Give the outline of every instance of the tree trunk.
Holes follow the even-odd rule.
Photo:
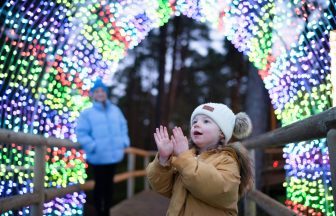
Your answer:
[[[131,141],[132,145],[136,147],[140,147],[138,142],[136,138],[137,136],[138,138],[138,131],[139,126],[137,123],[137,108],[136,104],[137,102],[133,99],[139,94],[137,91],[139,83],[138,74],[139,62],[137,53],[135,52],[136,57],[134,58],[134,62],[132,70],[129,72],[128,77],[129,75],[128,80],[129,80],[126,94],[127,99],[124,101],[126,101],[126,105],[125,107],[126,111],[126,115],[128,118],[128,126],[129,134]]]
[[[155,127],[157,127],[161,124],[163,123],[162,120],[162,116],[165,110],[164,109],[165,86],[164,80],[165,74],[166,59],[167,45],[167,25],[165,25],[160,28],[160,39],[159,56],[158,69],[159,73],[158,88],[158,94],[156,100],[156,116]]]
[[[175,102],[176,98],[176,94],[177,88],[179,81],[180,65],[177,65],[177,61],[178,62],[181,55],[180,43],[179,38],[181,30],[181,17],[175,17],[173,21],[174,30],[173,37],[173,43],[172,62],[171,75],[171,79],[168,91],[168,95],[166,105],[166,111],[164,117],[165,124],[169,122],[170,114],[172,107],[174,107]]]
[[[237,82],[233,86],[231,90],[231,106],[230,106],[233,112],[236,113],[240,111],[243,100],[241,97],[240,89],[242,84],[242,79],[248,70],[249,63],[242,53],[237,50],[232,43],[226,40],[226,46],[228,50],[229,55],[228,58],[228,63],[232,69],[233,74],[232,72],[233,79]]]

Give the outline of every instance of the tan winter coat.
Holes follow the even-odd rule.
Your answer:
[[[237,207],[238,199],[238,192],[240,181],[240,175],[236,152],[228,151],[217,151],[205,152],[196,157],[193,149],[183,153],[177,157],[173,157],[169,166],[164,167],[159,164],[158,156],[147,166],[147,177],[153,189],[164,196],[171,198],[167,214],[169,216],[203,216],[207,215],[212,216],[236,216],[238,211]]]

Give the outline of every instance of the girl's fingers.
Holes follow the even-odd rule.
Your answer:
[[[181,128],[177,127],[176,126],[173,130],[173,134],[176,139],[178,139],[182,137],[184,137],[184,135]]]
[[[177,142],[176,141],[173,135],[171,136],[171,140],[173,144]]]
[[[173,135],[171,137],[171,141],[173,145],[174,149],[176,145],[177,144],[175,139]]]
[[[182,127],[178,127],[178,131],[182,137],[183,136],[184,136],[183,132],[181,128]]]
[[[176,127],[173,129],[173,134],[176,138],[178,135]]]
[[[162,128],[161,124],[158,131],[160,135],[161,140],[163,138],[162,133]]]
[[[168,132],[166,127],[164,127],[164,134],[165,138],[169,138]]]
[[[159,143],[160,139],[158,137],[158,136],[155,132],[154,134],[154,138],[157,146],[158,146],[160,142]]]
[[[161,127],[157,129],[157,133],[159,138],[162,140],[164,137],[162,133],[162,126],[159,126]]]
[[[165,138],[165,128],[164,130],[165,127],[161,125],[160,128],[160,134],[162,138]]]

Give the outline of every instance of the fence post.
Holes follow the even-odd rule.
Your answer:
[[[33,181],[34,187],[33,189],[34,193],[38,193],[39,201],[37,204],[31,206],[31,215],[34,216],[42,216],[43,214],[43,209],[45,197],[44,196],[44,183],[46,164],[45,165],[46,146],[42,144],[40,145],[35,146],[34,163],[34,176]]]
[[[144,189],[147,190],[149,189],[149,185],[146,175],[144,177]],[[146,168],[149,163],[149,156],[148,155],[144,157],[144,169],[146,169]]]
[[[329,154],[329,158],[330,166],[332,189],[334,205],[334,212],[336,216],[336,205],[335,207],[336,201],[336,156],[335,158],[336,152],[336,129],[330,129],[327,134],[327,142]]]
[[[256,203],[250,199],[246,196],[244,198],[244,216],[256,216]],[[254,181],[253,187],[252,185],[252,190],[255,190],[256,186],[255,187],[256,183],[255,172],[256,174],[255,167],[255,150],[250,150],[249,153],[250,159],[251,157],[252,168],[252,172],[254,180],[253,183]]]
[[[127,184],[127,198],[131,198],[133,196],[134,192],[134,178],[132,175],[129,179],[128,177]],[[133,172],[135,169],[135,155],[132,153],[128,153],[128,161],[127,165],[128,167],[128,172]]]

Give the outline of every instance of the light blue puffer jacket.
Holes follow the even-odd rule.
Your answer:
[[[124,156],[124,148],[128,147],[130,143],[128,132],[127,122],[123,114],[120,109],[109,101],[107,101],[107,105],[105,109],[101,103],[94,102],[92,107],[85,110],[80,114],[77,122],[76,133],[78,142],[80,143],[87,155],[88,162],[95,165],[110,164],[120,162]]]

